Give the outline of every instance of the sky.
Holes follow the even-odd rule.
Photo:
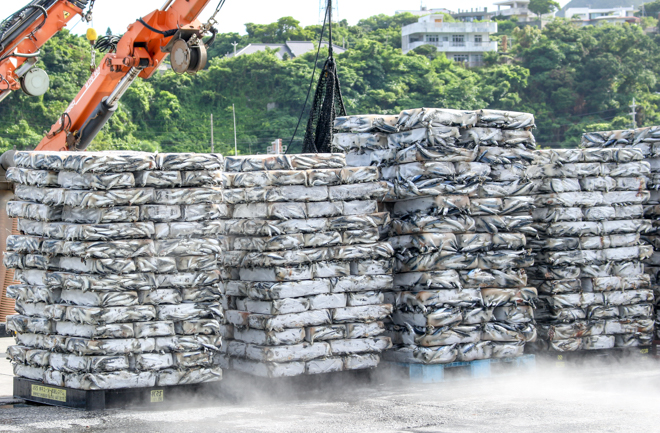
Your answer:
[[[305,26],[319,23],[319,2],[324,0],[226,0],[225,4],[217,18],[220,32],[234,32],[245,34],[244,24],[250,22],[262,24],[271,23],[284,16],[292,16]],[[95,0],[93,25],[100,34],[104,34],[109,26],[115,34],[123,33],[130,23],[154,10],[163,6],[165,0]],[[360,19],[379,14],[393,15],[396,10],[419,10],[421,0],[335,0],[333,4],[338,4],[339,19],[347,19],[350,24],[356,24]],[[496,10],[490,0],[463,0],[459,2],[424,0],[424,5],[431,8],[464,9],[488,7],[489,10]],[[75,33],[84,34],[88,24],[82,23],[76,18],[68,25]],[[217,4],[217,0],[212,0],[201,16],[202,21],[210,16]],[[569,0],[560,0],[562,7]],[[21,0],[18,4],[30,2],[26,0]]]

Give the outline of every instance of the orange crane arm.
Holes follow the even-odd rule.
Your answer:
[[[61,0],[34,0],[7,19],[0,28],[0,101],[7,97],[11,92],[23,88],[30,95],[39,96],[48,89],[48,77],[44,72],[33,68],[38,59],[39,51],[44,44],[71,21],[77,15],[83,16],[83,8],[87,5],[88,0],[71,1]]]
[[[196,19],[211,0],[168,0],[162,8],[154,11],[129,26],[127,31],[117,43],[115,52],[106,54],[102,61],[64,113],[35,150],[83,150],[87,147],[116,110],[119,100],[133,81],[139,77],[146,79],[152,76],[165,58],[171,53],[171,62],[173,70],[178,73],[196,73],[206,65],[206,49],[201,37],[208,32],[216,32],[211,26],[213,18],[206,24],[202,24]]]

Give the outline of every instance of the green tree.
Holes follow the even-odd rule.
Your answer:
[[[214,43],[209,47],[208,54],[209,58],[223,57],[234,52],[234,48],[233,44],[237,42],[236,51],[240,50],[249,44],[249,36],[232,32],[230,33],[222,33],[218,34]]]
[[[279,19],[276,23],[266,24],[267,25],[250,23],[245,24],[249,42],[272,43],[283,43],[290,40],[295,41],[302,41],[311,39],[311,33],[299,26],[300,22],[291,17],[284,17]]]
[[[561,8],[560,4],[553,0],[530,0],[528,7],[529,10],[534,13],[540,18],[542,15],[551,13]]]
[[[515,30],[518,26],[517,22],[517,18],[513,17],[507,17],[499,15],[492,17],[492,20],[496,22],[498,26],[498,31],[495,35],[506,35],[511,36]]]
[[[646,16],[641,18],[641,25],[643,29],[651,28],[659,26],[658,25],[658,19],[651,16]]]
[[[413,107],[445,107],[463,109],[493,108],[533,112],[538,126],[534,133],[541,146],[551,143],[575,145],[585,131],[629,127],[628,106],[634,95],[639,104],[638,125],[660,125],[660,55],[659,36],[646,34],[639,25],[608,25],[580,27],[564,19],[553,20],[542,30],[532,27],[519,28],[512,20],[498,21],[499,31],[508,24],[509,53],[486,53],[484,67],[469,69],[449,60],[432,46],[422,46],[404,55],[400,49],[402,25],[417,21],[417,17],[402,14],[391,17],[381,15],[363,20],[356,25],[341,21],[332,28],[336,43],[343,39],[350,48],[346,53],[336,56],[345,104],[349,113],[395,113]],[[214,114],[214,136],[216,150],[227,155],[233,152],[234,136],[231,105],[236,106],[238,153],[264,153],[268,144],[279,137],[288,144],[303,107],[316,53],[311,52],[283,62],[273,49],[233,58],[223,56],[234,49],[230,43],[237,41],[240,47],[252,43],[286,40],[293,33],[307,40],[318,40],[321,28],[317,25],[301,28],[297,22],[284,19],[252,30],[251,34],[221,33],[211,48],[209,67],[195,75],[156,74],[148,80],[137,80],[124,95],[114,116],[93,142],[90,150],[124,149],[179,152],[210,152],[209,115]],[[42,97],[34,98],[15,91],[0,104],[0,148],[34,148],[79,92],[89,77],[89,46],[85,39],[64,31],[60,32],[43,47],[38,66],[49,72],[52,88]],[[299,150],[304,131],[299,129],[291,151]],[[328,52],[322,48],[315,80]]]
[[[660,0],[657,0],[653,2],[644,3],[635,14],[637,16],[642,16],[642,10],[644,15],[650,17],[658,18],[658,14],[660,14]]]
[[[363,19],[358,22],[357,26],[366,31],[374,31],[379,29],[394,28],[400,28],[400,27],[418,22],[419,17],[409,12],[401,13],[392,16],[388,16],[384,14],[377,15],[366,19]],[[450,21],[455,21],[450,15],[449,17]]]
[[[428,58],[431,60],[435,59],[439,54],[438,50],[435,46],[431,45],[422,45],[418,47],[417,47],[413,50],[412,51],[416,54],[422,55]]]

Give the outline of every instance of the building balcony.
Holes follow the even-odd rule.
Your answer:
[[[404,53],[423,45],[428,45],[435,46],[440,51],[448,53],[481,52],[497,51],[498,46],[496,41],[470,42],[463,42],[443,41],[435,42],[415,41],[404,45],[403,49]]]
[[[476,23],[470,22],[448,23],[444,22],[438,23],[418,22],[402,27],[402,36],[406,36],[417,33],[426,33],[437,34],[444,33],[451,34],[474,33],[497,33],[497,23],[493,22],[480,22]]]

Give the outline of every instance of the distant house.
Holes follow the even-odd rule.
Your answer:
[[[490,40],[490,33],[497,33],[497,22],[491,22],[444,22],[444,15],[437,14],[420,17],[417,22],[402,27],[402,49],[404,53],[423,45],[432,45],[440,52],[445,53],[448,59],[463,63],[469,66],[480,66],[483,62],[483,52],[497,51],[497,42]]]
[[[610,10],[621,7],[623,4],[638,9],[644,3],[652,0],[627,0],[623,2],[620,0],[570,0],[561,10],[556,13],[556,16],[570,19],[572,16],[567,13],[568,9],[584,8],[591,9],[610,9]]]
[[[262,44],[250,44],[235,53],[228,54],[227,57],[231,57],[255,53],[260,51],[264,51],[268,48],[274,50],[278,50],[275,55],[283,60],[285,53],[288,58],[294,58],[311,51],[315,51],[317,49],[314,43],[309,41],[288,41],[283,44],[268,43]],[[337,54],[343,53],[347,50],[334,44],[333,45],[333,51]],[[323,48],[328,46],[328,42],[323,42],[322,44]]]
[[[458,13],[452,13],[451,16],[459,21],[466,22],[481,21],[490,20],[495,14],[493,11],[489,12],[487,7],[482,8],[471,8],[470,10],[464,9],[466,10],[458,9]]]
[[[453,15],[453,12],[445,8],[432,8],[430,9],[424,6],[423,6],[418,10],[396,10],[394,14],[406,13],[410,13],[414,15],[421,16],[433,14],[445,13],[449,15]]]
[[[171,64],[167,62],[163,62],[158,65],[157,70],[160,75],[162,75],[172,70]]]
[[[598,8],[582,7],[577,7],[569,8],[564,11],[565,16],[573,21],[578,23],[583,26],[590,25],[598,25],[604,23],[638,23],[640,19],[634,16],[635,8],[631,7]]]
[[[520,23],[536,21],[539,17],[528,9],[528,6],[531,0],[503,0],[505,1],[496,2],[497,10],[494,15],[498,15],[510,18],[515,16],[518,22]],[[555,14],[551,13],[542,15],[543,20],[551,18]]]

